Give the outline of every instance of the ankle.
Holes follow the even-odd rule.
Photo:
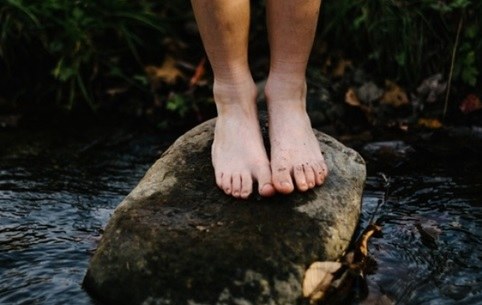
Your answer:
[[[283,105],[289,108],[294,105],[296,109],[297,108],[301,107],[301,110],[305,110],[306,99],[307,91],[307,87],[305,78],[273,77],[270,76],[265,87],[265,94],[267,101],[268,107],[274,108],[274,107],[278,108],[279,105]]]
[[[219,80],[215,79],[213,89],[213,94],[217,109],[218,115],[223,115],[241,111],[250,113],[256,110],[256,104],[257,88],[252,78],[247,79],[243,79],[232,81]]]

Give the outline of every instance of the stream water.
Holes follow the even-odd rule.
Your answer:
[[[84,130],[22,130],[0,131],[0,304],[94,304],[93,300],[81,288],[82,280],[103,228],[117,205],[130,191],[166,147],[175,139],[174,135],[131,130],[93,129]],[[479,147],[472,146],[470,139],[463,144],[444,138],[429,141],[429,143],[379,142],[358,146],[368,163],[369,174],[363,200],[363,211],[360,225],[361,229],[374,219],[380,219],[383,224],[383,236],[371,239],[369,250],[378,267],[367,278],[370,294],[363,304],[482,304],[482,249],[481,245],[482,215],[482,165]]]

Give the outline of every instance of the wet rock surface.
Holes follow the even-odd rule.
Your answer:
[[[196,127],[178,139],[148,171],[137,187],[119,205],[107,226],[91,262],[83,284],[84,288],[98,299],[108,304],[293,304],[300,302],[302,280],[305,268],[315,260],[332,260],[341,255],[348,245],[359,219],[361,198],[366,173],[364,161],[359,154],[326,135],[316,132],[330,172],[323,186],[307,192],[269,198],[262,198],[253,195],[247,200],[238,200],[225,195],[216,187],[210,159],[210,149],[215,121],[211,120]]]

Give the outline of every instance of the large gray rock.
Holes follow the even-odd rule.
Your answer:
[[[266,199],[254,196],[247,200],[234,199],[226,195],[216,187],[210,159],[210,148],[213,138],[214,119],[191,130],[177,140],[148,171],[139,184],[117,208],[92,259],[83,286],[97,298],[109,304],[172,304],[176,305],[191,304],[286,304],[292,305],[300,302],[302,280],[305,268],[316,260],[332,260],[341,255],[349,243],[359,218],[362,191],[366,174],[364,161],[357,153],[324,134],[316,132],[330,172],[324,185],[311,191]]]

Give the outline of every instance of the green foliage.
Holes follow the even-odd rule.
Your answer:
[[[172,94],[168,99],[167,101],[166,108],[170,111],[177,113],[182,117],[186,117],[184,116],[191,110],[190,107],[191,106],[182,95],[178,94]]]
[[[4,96],[10,93],[9,98],[15,100],[45,101],[55,98],[57,104],[69,110],[84,100],[94,110],[101,106],[102,95],[108,85],[133,87],[149,93],[148,85],[142,82],[143,69],[147,61],[162,61],[163,40],[168,34],[176,35],[175,25],[180,22],[189,10],[185,10],[186,4],[166,1],[160,6],[156,1],[102,0],[46,0],[42,1],[26,0],[4,0],[0,7],[0,80],[3,85]]]
[[[329,43],[331,48],[339,48],[348,56],[373,68],[381,75],[401,80],[409,85],[416,85],[423,78],[434,73],[441,72],[448,76],[451,64],[452,54],[456,48],[454,67],[454,80],[473,86],[477,84],[482,63],[482,37],[479,30],[482,13],[482,2],[477,0],[357,0],[325,1],[321,22],[322,38]],[[462,25],[459,44],[455,43],[460,21]]]
[[[142,108],[149,108],[143,101],[156,99],[161,111],[183,118],[199,111],[192,96],[184,94],[187,88],[178,85],[175,89],[164,86],[159,94],[146,76],[145,67],[149,65],[161,66],[167,52],[178,54],[170,48],[186,36],[184,30],[193,19],[189,1],[165,0],[160,1],[146,0],[2,0],[0,7],[0,100],[7,100],[29,109],[33,107],[60,107],[67,110],[87,106],[94,111],[108,104],[110,95],[106,92],[136,92]],[[482,12],[482,1],[474,0],[324,0],[318,38],[326,42],[328,48],[342,50],[344,56],[355,60],[381,76],[394,79],[412,87],[428,76],[440,72],[448,76],[451,68],[452,55],[454,53],[453,80],[471,86],[480,84],[482,64],[482,35],[480,27]],[[268,56],[266,39],[264,1],[251,1],[253,5],[251,48],[257,56]],[[189,43],[191,64],[196,65],[202,55],[199,42],[190,37],[183,41]],[[197,52],[191,52],[194,44]],[[254,75],[260,79],[264,74]]]

